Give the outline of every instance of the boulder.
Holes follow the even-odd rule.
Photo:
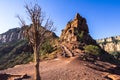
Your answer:
[[[110,75],[107,75],[108,78],[112,80],[120,80],[120,75],[108,74]]]

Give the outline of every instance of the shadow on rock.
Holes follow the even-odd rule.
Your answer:
[[[1,73],[0,74],[0,80],[8,80],[8,79],[10,76],[10,74],[3,73],[5,74]]]

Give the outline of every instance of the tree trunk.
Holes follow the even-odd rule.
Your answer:
[[[39,69],[39,61],[40,61],[39,57],[39,53],[36,46],[35,48],[34,46],[34,63],[35,71],[34,76],[34,80],[41,80]]]

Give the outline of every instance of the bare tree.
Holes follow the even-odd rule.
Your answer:
[[[41,80],[40,75],[39,69],[40,55],[39,56],[40,52],[40,48],[42,44],[45,40],[45,35],[48,31],[52,31],[54,30],[53,26],[53,22],[48,18],[47,20],[43,20],[45,19],[42,11],[41,10],[40,6],[37,4],[33,5],[35,6],[30,5],[32,6],[28,5],[25,5],[25,8],[27,12],[27,14],[32,24],[31,25],[31,26],[26,28],[24,32],[26,37],[27,37],[28,40],[30,44],[31,44],[34,51],[34,63],[35,71],[34,80]],[[18,16],[17,16],[24,28],[26,26],[25,21]],[[45,23],[44,25],[43,27],[43,23]]]

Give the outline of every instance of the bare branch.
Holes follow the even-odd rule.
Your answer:
[[[26,25],[25,21],[23,20],[24,19],[19,16],[19,15],[15,16],[19,19],[22,27]]]
[[[43,43],[45,40],[47,32],[48,33],[51,31],[55,30],[53,26],[53,21],[52,21],[48,18],[45,23],[45,21],[44,20],[45,16],[44,16],[42,11],[39,5],[37,4],[36,4],[33,6],[25,5],[25,8],[27,12],[29,18],[32,23],[31,24],[28,29],[27,27],[24,32],[26,37],[27,37],[28,40],[30,44],[31,44],[34,51],[34,59],[36,64],[34,65],[38,67],[35,67],[37,71],[36,72],[36,78],[39,78],[37,77],[41,78],[38,76],[39,74],[39,51],[40,47]],[[22,20],[18,15],[18,18],[25,27],[25,23],[24,20]],[[44,23],[46,24],[43,26],[41,25]],[[37,80],[41,80],[39,79],[34,79]]]

